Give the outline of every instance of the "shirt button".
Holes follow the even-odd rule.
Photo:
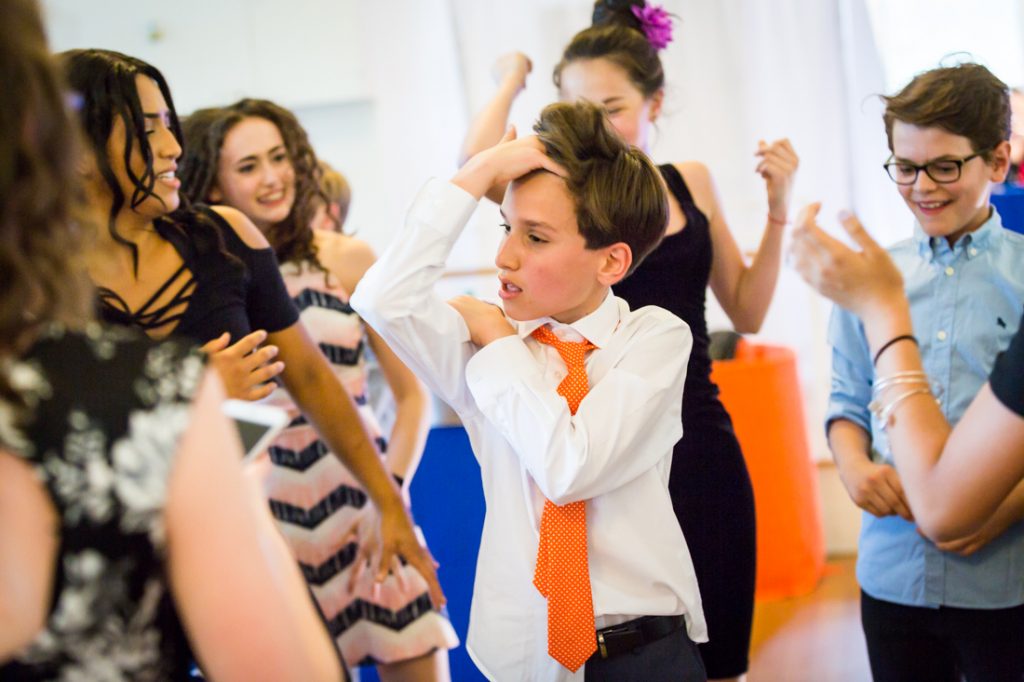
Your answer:
[[[976,256],[978,252],[976,248],[972,247],[970,248],[969,249],[969,255],[972,256]]]
[[[952,276],[955,272],[954,268],[951,266],[947,266],[944,271],[947,276]]]
[[[937,332],[936,336],[939,341],[944,341],[947,337],[947,333],[943,330],[941,330]]]

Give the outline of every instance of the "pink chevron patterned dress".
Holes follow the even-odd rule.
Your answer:
[[[288,410],[293,422],[274,444],[252,464],[270,502],[273,515],[302,570],[326,620],[331,633],[346,662],[353,666],[395,662],[424,655],[438,648],[449,649],[458,645],[458,638],[446,617],[431,607],[424,579],[411,566],[403,565],[398,576],[390,575],[375,593],[370,571],[365,571],[353,594],[347,588],[357,547],[344,539],[359,509],[367,502],[367,495],[347,469],[323,443],[282,387],[267,400]],[[349,293],[319,270],[289,263],[280,267],[289,293],[301,312],[301,320],[356,403],[371,438],[375,438],[382,453],[387,445],[366,398],[367,373],[365,363],[366,330],[362,321],[349,305]]]

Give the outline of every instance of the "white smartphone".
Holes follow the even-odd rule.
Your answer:
[[[287,412],[283,409],[269,405],[228,398],[223,404],[223,411],[234,421],[239,432],[246,459],[254,457],[267,448],[272,441],[289,423]]]

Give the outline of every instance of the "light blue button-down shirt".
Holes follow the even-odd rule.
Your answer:
[[[1004,229],[996,210],[979,229],[960,238],[952,248],[944,238],[929,238],[917,224],[913,237],[893,245],[889,251],[903,275],[925,370],[940,392],[941,408],[948,421],[955,425],[986,380],[999,351],[1005,349],[1020,324],[1024,301],[1024,236]],[[861,587],[872,597],[905,605],[974,608],[1003,608],[1024,604],[1024,522],[1018,522],[986,547],[968,558],[941,551],[918,533],[914,524],[897,516],[877,517],[864,511],[856,570]],[[833,348],[832,384],[826,426],[838,417],[855,423],[871,433],[873,461],[895,464],[886,437],[868,409],[874,377],[872,360],[861,322],[853,315],[837,306],[830,321],[829,338]]]

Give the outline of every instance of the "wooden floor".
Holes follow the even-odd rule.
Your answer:
[[[855,558],[829,559],[823,579],[816,590],[807,596],[775,601],[758,602],[755,609],[752,643],[752,656],[748,682],[870,682],[871,678],[859,615],[859,591],[854,572]]]

